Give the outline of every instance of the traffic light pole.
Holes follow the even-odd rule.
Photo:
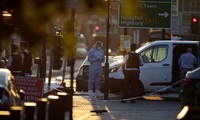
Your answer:
[[[42,42],[42,63],[40,67],[41,67],[40,70],[40,78],[43,78],[45,81],[46,75],[46,39],[43,39]]]
[[[50,90],[51,84],[52,71],[53,63],[53,51],[51,47],[50,51],[51,55],[50,53],[50,60],[49,73],[48,86],[48,90]]]
[[[66,64],[66,58],[64,56],[64,64],[63,71],[62,82],[64,82],[65,78],[66,66],[67,62]]]
[[[110,0],[108,0],[107,3],[107,32],[106,47],[106,56],[105,71],[105,78],[104,83],[105,81],[104,94],[104,99],[107,100],[108,100],[108,81],[109,75],[108,77],[109,73],[108,75],[109,71],[108,73],[109,69],[109,61],[108,63],[109,51],[108,53],[109,49],[109,35],[110,23],[109,25],[110,19]]]
[[[73,120],[73,87],[74,73],[74,66],[75,60],[74,55],[70,55],[70,58],[67,59],[70,59],[70,102],[71,100],[70,109],[70,119],[68,120]],[[75,18],[75,9],[72,9],[71,16],[71,22],[73,25],[72,29],[71,27],[72,31],[72,35],[74,36],[75,30],[74,26]],[[75,37],[73,37],[73,41],[75,41]]]
[[[162,40],[165,40],[165,29],[162,29]]]

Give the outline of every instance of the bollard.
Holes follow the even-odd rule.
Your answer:
[[[189,119],[187,120],[199,120],[200,118],[200,113],[199,115],[200,111],[200,107],[198,106],[189,106],[188,117]]]
[[[23,120],[35,120],[35,115],[36,103],[34,102],[24,102],[24,106],[23,107],[24,111],[23,116]]]
[[[9,111],[5,111],[1,110],[0,113],[0,120],[11,120],[9,119],[10,115],[10,112]]]
[[[48,111],[49,103],[47,98],[39,98],[37,102],[36,113],[36,117],[37,119],[35,120],[48,120]]]
[[[70,106],[71,102],[70,99],[70,95],[65,92],[58,92],[57,95],[59,96],[58,105],[58,106],[60,109],[59,115],[60,113],[59,118],[59,120],[66,120],[67,119],[68,120],[69,119],[70,111]]]
[[[22,120],[22,109],[24,109],[20,106],[12,106],[10,109],[10,120]]]
[[[60,109],[58,106],[58,101],[59,97],[54,95],[49,95],[48,97],[49,105],[48,116],[48,120],[59,120],[56,118],[60,117],[57,115],[59,115]]]

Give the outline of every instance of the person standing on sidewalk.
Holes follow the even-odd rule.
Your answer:
[[[28,49],[28,45],[29,43],[25,41],[21,41],[20,44],[20,46],[22,58],[23,63],[22,64],[22,76],[26,77],[30,77],[32,73],[32,67],[33,63],[32,54]]]
[[[103,80],[102,75],[103,73],[102,64],[105,60],[105,56],[103,50],[102,51],[103,43],[101,41],[97,41],[93,47],[89,50],[88,55],[88,61],[90,62],[89,71],[88,89],[88,93],[90,97],[94,97],[95,93],[94,95],[93,90],[95,87],[95,92],[97,97],[102,97],[103,95],[100,90],[101,86],[102,78]]]
[[[141,56],[139,56],[141,55],[135,52],[136,48],[136,44],[132,43],[130,47],[131,51],[129,52],[124,56],[122,68],[123,70],[125,80],[124,78],[123,93],[122,100],[123,101],[119,101],[122,103],[126,103],[127,102],[123,100],[124,99],[130,98],[134,96],[134,87],[132,86],[137,86],[137,84],[139,80],[140,69],[139,67],[143,65],[143,61]],[[131,100],[131,103],[135,103],[135,101],[133,100]]]
[[[197,66],[197,58],[191,53],[193,52],[192,48],[188,48],[186,53],[182,54],[179,58],[178,63],[180,70],[180,80],[184,79],[185,75],[188,71],[190,71],[196,68]]]
[[[0,68],[6,68],[6,60],[1,51],[0,53]]]
[[[13,76],[21,76],[21,71],[22,73],[21,69],[22,71],[22,56],[20,55],[19,48],[17,45],[13,44],[11,44],[11,55],[9,55],[8,60],[6,65],[7,67],[11,72]]]

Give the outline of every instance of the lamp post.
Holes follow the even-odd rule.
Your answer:
[[[105,78],[104,83],[105,81],[104,92],[104,99],[107,100],[108,100],[108,80],[109,76],[107,75],[109,75],[108,70],[109,72],[109,64],[108,60],[109,54],[109,36],[110,22],[110,0],[107,0],[107,31],[106,46],[106,56],[105,71]]]

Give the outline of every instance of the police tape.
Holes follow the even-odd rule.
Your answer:
[[[145,95],[135,97],[123,99],[119,100],[120,99],[116,100],[117,99],[113,100],[103,100],[106,101],[122,101],[120,100],[124,101],[137,100],[135,99],[144,98],[145,97],[154,95],[160,92],[162,92],[178,84],[182,82],[184,80],[180,80],[168,86],[154,92],[145,94]]]

